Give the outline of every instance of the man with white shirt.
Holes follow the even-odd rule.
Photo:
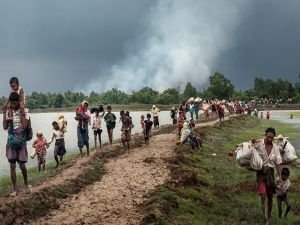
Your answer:
[[[270,223],[271,214],[272,210],[273,199],[273,195],[275,192],[276,187],[275,184],[274,172],[274,168],[276,168],[278,175],[281,181],[281,176],[279,167],[282,162],[282,160],[278,146],[272,142],[276,134],[275,129],[270,127],[266,129],[265,134],[265,138],[255,144],[255,148],[259,154],[263,161],[263,167],[261,171],[257,171],[257,176],[258,192],[261,197],[261,205],[266,225]]]

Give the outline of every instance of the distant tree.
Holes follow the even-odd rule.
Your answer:
[[[172,103],[174,104],[179,102],[179,97],[180,95],[178,90],[174,88],[170,88],[165,90],[160,94],[159,94],[158,98],[157,103],[162,104],[172,104]]]
[[[107,104],[128,104],[128,95],[126,93],[115,88],[112,88],[112,89],[108,91],[101,94],[100,93],[100,98],[98,102],[98,103]]]
[[[182,99],[185,100],[187,100],[192,97],[197,97],[197,92],[196,88],[192,86],[191,82],[188,82],[186,85],[182,95]]]
[[[54,105],[55,108],[62,108],[64,99],[64,96],[60,93],[58,93],[55,98]]]
[[[136,92],[133,92],[131,96],[130,97],[130,102],[140,103],[147,104],[153,104],[157,103],[158,98],[159,94],[159,92],[152,89],[153,88],[147,87],[145,87],[140,90]]]
[[[229,79],[228,79],[222,74],[218,72],[215,72],[214,75],[213,75],[209,77],[210,85],[207,89],[207,91],[206,89],[207,95],[212,95],[213,98],[224,99],[228,99],[233,95],[234,91],[234,86]]]

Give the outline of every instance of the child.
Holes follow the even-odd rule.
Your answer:
[[[270,112],[268,110],[266,116],[269,121],[270,118]]]
[[[121,140],[126,151],[126,142],[127,144],[127,149],[129,153],[130,151],[129,149],[130,147],[131,133],[132,121],[129,115],[129,113],[123,111],[125,110],[121,110],[120,113],[120,121],[122,122],[121,133]]]
[[[134,127],[132,120],[132,116],[131,118],[130,113],[129,111],[125,111],[127,112],[125,113],[127,117],[128,116],[130,120],[130,134],[131,132]]]
[[[64,116],[65,115],[60,114],[62,115],[59,115],[57,122],[60,130],[64,132],[64,133],[67,132],[67,121]]]
[[[114,114],[111,112],[112,110],[111,106],[107,106],[107,112],[104,117],[104,121],[105,119],[108,134],[110,143],[112,146],[113,138],[113,129],[115,128],[116,122],[116,118],[115,114]]]
[[[177,108],[176,107],[172,107],[170,113],[171,118],[173,122],[173,124],[177,124]]]
[[[36,138],[37,137],[33,143],[32,147],[35,149],[32,154],[31,156],[32,160],[37,154],[38,164],[38,171],[41,171],[41,166],[43,166],[43,171],[45,170],[46,158],[45,159],[48,146],[47,141],[44,137],[42,131],[38,130],[36,134]]]
[[[151,114],[148,113],[147,116],[147,120],[144,121],[145,127],[144,132],[144,136],[145,144],[149,145],[149,139],[152,128],[153,122],[151,120]]]
[[[82,128],[81,129],[85,130],[83,129],[85,129],[83,120],[83,116],[86,111],[84,107],[83,108],[83,104],[81,104],[76,110],[76,115],[75,120],[78,120],[78,126]]]
[[[283,201],[286,205],[286,210],[284,216],[287,220],[287,216],[291,207],[291,206],[288,199],[288,191],[291,185],[289,179],[288,180],[290,172],[288,168],[282,168],[281,173],[281,175],[282,183],[279,177],[277,177],[275,182],[276,184],[277,199],[278,211],[279,218],[281,219],[282,213],[282,203]]]
[[[52,136],[48,143],[49,146],[53,141],[55,139],[56,139],[55,144],[54,153],[54,157],[57,164],[56,166],[57,168],[59,164],[58,157],[59,155],[60,157],[60,161],[64,160],[63,159],[63,156],[66,152],[64,138],[64,132],[60,130],[58,125],[57,121],[53,121],[55,122],[52,122],[53,129]]]
[[[96,110],[95,112],[95,116],[93,120],[93,123],[92,128],[94,132],[94,136],[95,148],[97,148],[97,136],[98,136],[100,148],[102,147],[101,140],[101,135],[102,131],[101,122],[104,115],[104,113],[103,111],[101,115],[99,114],[99,110]]]
[[[179,117],[177,118],[178,128],[178,136],[182,135],[181,134],[181,130],[183,127],[184,122],[186,118],[185,117],[184,112],[180,111],[179,112]]]
[[[17,77],[12,77],[9,82],[10,84],[11,89],[11,93],[15,92],[15,93],[19,94],[20,98],[20,106],[23,107],[25,106],[25,94],[23,88],[19,86],[19,81]],[[12,111],[8,109],[10,109],[10,105],[8,99],[4,105],[4,109],[5,111],[9,110],[7,119],[12,118]],[[28,112],[28,109],[24,109],[27,110]]]
[[[202,148],[202,141],[200,135],[195,132],[194,129],[196,126],[195,122],[191,117],[188,124],[189,126],[189,130],[190,128],[191,134],[192,148],[195,149],[200,149],[201,146]]]
[[[141,127],[144,131],[145,125],[144,121],[145,119],[144,115],[141,115],[141,120],[140,121]]]

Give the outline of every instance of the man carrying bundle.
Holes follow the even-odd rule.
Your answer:
[[[276,188],[274,174],[274,168],[276,168],[279,178],[282,183],[281,174],[278,166],[282,163],[282,160],[278,146],[273,142],[274,138],[276,134],[275,129],[270,127],[266,129],[265,134],[265,138],[255,143],[255,148],[258,153],[262,159],[263,163],[263,166],[261,170],[257,171],[257,176],[258,192],[261,197],[261,206],[263,213],[266,225],[270,223],[271,213],[272,212],[273,196],[276,192]]]

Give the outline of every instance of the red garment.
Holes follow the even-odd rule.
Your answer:
[[[143,120],[142,118],[140,122],[143,130],[145,127],[144,119]]]
[[[47,142],[45,138],[43,136],[42,138],[38,138],[34,141],[33,146],[35,149],[36,147],[36,153],[39,155],[46,151]]]
[[[80,106],[76,109],[76,113],[83,113],[87,111],[83,108],[85,107]]]
[[[262,181],[258,182],[258,193],[259,195],[263,195],[272,196],[273,194],[273,189],[267,185],[265,181]]]

